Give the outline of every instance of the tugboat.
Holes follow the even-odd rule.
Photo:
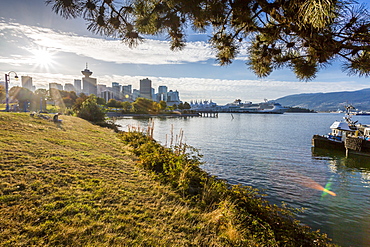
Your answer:
[[[312,139],[312,146],[315,148],[320,148],[325,149],[345,151],[345,139],[349,136],[355,135],[356,131],[358,131],[356,124],[352,119],[353,114],[351,113],[351,109],[355,109],[350,105],[346,107],[346,111],[344,121],[335,121],[330,127],[331,131],[332,132],[326,135],[314,135]]]
[[[370,127],[366,125],[358,124],[357,125],[357,121],[353,121],[352,118],[353,114],[349,111],[354,108],[350,105],[346,107],[346,113],[343,121],[335,121],[330,127],[331,133],[324,135],[314,135],[312,139],[312,145],[314,148],[318,148],[331,150],[344,151],[348,154],[348,152],[366,155],[370,155]]]

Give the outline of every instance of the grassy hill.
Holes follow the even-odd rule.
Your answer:
[[[192,201],[176,191],[173,186],[162,183],[158,176],[138,166],[138,157],[133,154],[133,147],[126,145],[118,135],[110,130],[93,125],[86,121],[75,117],[59,116],[63,123],[56,123],[24,113],[0,113],[0,246],[258,246],[328,246],[326,237],[303,226],[293,219],[280,215],[281,211],[261,200],[252,189],[247,195],[243,189],[236,187],[226,193],[224,188],[232,188],[222,181],[214,182],[209,177],[201,195]],[[204,202],[208,197],[208,204],[197,205],[197,200]],[[153,151],[158,159],[162,159],[162,153]],[[179,160],[175,158],[173,164],[180,168]],[[223,199],[218,201],[217,193],[223,195]],[[147,165],[154,163],[146,156]]]
[[[156,244],[163,245],[171,244],[182,245],[190,241],[179,228],[192,228],[192,223],[183,219],[183,206],[178,204],[173,193],[135,167],[135,158],[129,155],[126,147],[112,131],[91,124],[79,118],[61,116],[62,124],[58,124],[23,114],[0,113],[0,219],[0,246],[112,246]]]

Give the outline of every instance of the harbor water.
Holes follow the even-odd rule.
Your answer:
[[[268,201],[279,205],[283,202],[292,207],[302,209],[297,215],[298,219],[311,227],[327,234],[337,244],[341,246],[370,246],[370,157],[355,156],[351,155],[346,158],[344,153],[335,153],[324,150],[314,150],[311,146],[311,139],[314,134],[325,134],[330,132],[329,126],[336,120],[341,120],[344,115],[333,113],[296,113],[274,114],[230,114],[224,113],[215,118],[196,117],[190,118],[153,118],[154,130],[154,138],[165,145],[176,141],[183,131],[182,142],[197,148],[203,156],[204,164],[202,168],[211,174],[227,180],[233,184],[242,184],[258,188]],[[123,131],[133,126],[145,129],[149,125],[149,119],[124,118],[117,121]],[[360,116],[352,118],[364,124],[370,124],[370,116]],[[323,192],[323,187],[334,192],[336,196]]]

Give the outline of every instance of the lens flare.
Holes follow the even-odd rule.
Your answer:
[[[323,191],[323,193],[325,193],[329,194],[333,196],[337,196],[335,195],[337,194],[330,190],[331,183],[327,183],[325,187],[325,188],[316,182],[312,179],[301,174],[295,172],[291,172],[292,177],[293,181],[305,187],[321,191]]]
[[[336,195],[334,192],[330,191],[331,189],[332,181],[331,183],[332,178],[333,177],[331,177],[325,186],[323,191],[322,196],[323,197],[327,194],[329,194],[333,196],[337,196]]]

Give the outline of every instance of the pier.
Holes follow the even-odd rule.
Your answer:
[[[201,117],[206,117],[217,118],[218,116],[218,112],[214,112],[208,111],[210,112],[198,112]]]

